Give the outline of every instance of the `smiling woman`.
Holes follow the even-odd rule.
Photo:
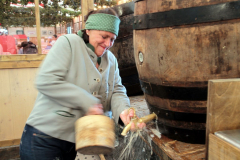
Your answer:
[[[90,38],[89,43],[94,47],[96,55],[99,57],[100,57],[109,49],[113,46],[114,42],[115,38],[116,40],[116,35],[110,32],[105,31],[93,30],[87,30],[86,32],[87,34]]]
[[[27,120],[25,128],[21,138],[20,151],[21,159],[30,160],[34,156],[41,160],[48,159],[54,159],[54,157],[62,157],[59,159],[65,159],[72,160],[76,157],[75,144],[75,122],[80,118],[84,116],[97,115],[101,115],[105,112],[111,111],[116,123],[121,123],[128,124],[133,116],[133,111],[129,110],[130,104],[129,99],[126,94],[126,89],[122,84],[118,66],[117,59],[109,49],[114,43],[114,41],[118,35],[120,20],[112,9],[109,9],[104,13],[98,11],[90,12],[86,21],[85,29],[78,32],[78,34],[69,34],[59,37],[44,60],[38,73],[35,84],[38,91],[38,95],[32,111]],[[95,131],[88,134],[95,134]],[[34,143],[28,144],[32,141]]]

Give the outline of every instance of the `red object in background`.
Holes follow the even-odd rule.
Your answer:
[[[1,22],[0,25],[1,27]]]
[[[8,52],[12,54],[17,54],[16,43],[16,42],[13,36],[6,35],[2,35],[1,37],[0,35],[0,44],[2,45],[3,51],[4,52]]]
[[[11,35],[16,39],[26,39],[27,41],[27,36],[24,34],[20,35]]]

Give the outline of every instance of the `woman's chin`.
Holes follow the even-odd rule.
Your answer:
[[[102,52],[98,52],[95,54],[99,57],[101,57],[106,51]]]

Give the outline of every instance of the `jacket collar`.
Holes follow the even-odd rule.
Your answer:
[[[97,57],[95,53],[95,49],[90,43],[86,43],[86,45],[90,50],[91,48],[92,52],[88,52],[90,57],[95,64],[96,59],[95,61],[96,58],[97,60],[97,62],[100,66],[101,61],[101,57]],[[82,30],[79,30],[77,34],[82,38],[83,34]],[[94,54],[92,54],[93,51]]]

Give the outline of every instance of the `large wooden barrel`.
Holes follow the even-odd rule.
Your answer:
[[[170,138],[189,143],[205,143],[207,98],[208,84],[208,79],[223,79],[240,77],[240,14],[239,10],[240,6],[240,2],[232,0],[196,0],[192,1],[186,0],[139,0],[135,2],[134,28],[134,54],[142,89],[144,92],[146,101],[151,112],[155,112],[158,116],[158,125],[162,134]]]
[[[134,2],[129,2],[131,3],[127,3],[120,5],[118,5],[111,8],[116,11],[118,14],[121,21],[119,30],[119,34],[114,44],[110,49],[116,57],[117,58],[120,72],[120,75],[122,79],[122,84],[126,87],[128,96],[143,94],[143,93],[140,86],[137,69],[136,66],[134,57],[133,36],[133,22],[134,14],[133,16],[134,10]]]

